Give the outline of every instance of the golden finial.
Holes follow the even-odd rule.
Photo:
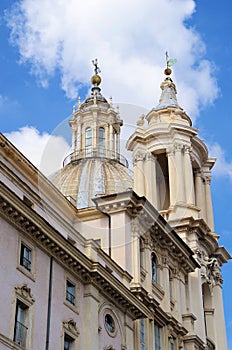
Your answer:
[[[101,77],[97,74],[101,72],[99,66],[98,67],[98,63],[97,59],[94,60],[92,60],[92,62],[94,66],[94,70],[95,74],[91,79],[92,84],[96,86],[100,85],[101,81]]]
[[[164,69],[164,74],[168,76],[171,75],[172,71],[169,67],[169,63],[168,65],[169,59],[168,53],[167,50],[165,54],[166,58],[166,64],[167,66],[165,70]]]
[[[164,71],[165,75],[169,75],[173,72],[172,71],[170,67],[178,61],[175,59],[170,59],[167,50],[165,54],[166,56],[166,62],[167,66],[165,70]]]

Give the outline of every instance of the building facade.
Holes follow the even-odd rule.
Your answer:
[[[48,179],[37,169],[2,135],[0,140],[1,158],[1,173],[0,278],[2,289],[0,296],[0,349],[67,350],[180,350],[227,349],[223,306],[221,266],[231,258],[225,248],[218,245],[218,236],[214,231],[212,204],[210,188],[211,170],[216,159],[209,158],[207,149],[203,141],[199,139],[189,117],[178,104],[175,85],[170,77],[171,70],[166,68],[159,105],[138,118],[136,131],[128,138],[127,147],[133,154],[133,170],[129,169],[127,160],[120,154],[120,131],[123,123],[117,109],[101,94],[99,70],[96,64],[91,94],[83,103],[79,101],[69,122],[72,132],[72,152],[64,161],[64,167]]]

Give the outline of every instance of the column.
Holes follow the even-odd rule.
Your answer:
[[[73,153],[76,149],[75,143],[77,142],[75,142],[77,135],[76,134],[76,130],[73,126],[72,129],[72,151]]]
[[[191,161],[190,152],[191,150],[189,146],[185,146],[184,149],[184,170],[185,184],[186,202],[190,205],[195,205],[194,185],[193,176],[192,162]]]
[[[120,133],[116,133],[116,151],[119,155],[120,153]]]
[[[93,125],[92,132],[92,150],[96,149],[97,145],[98,147],[98,142],[97,138],[98,134],[97,125],[97,115],[95,112],[94,115]]]
[[[150,293],[152,293],[152,267],[151,258],[152,242],[149,240],[151,239],[146,238],[144,244],[144,255],[145,269],[147,272],[146,277],[144,283],[144,288]]]
[[[175,163],[175,153],[173,148],[167,151],[168,161],[169,182],[170,198],[170,206],[174,206],[176,202],[176,176],[177,178]]]
[[[110,157],[112,157],[112,155],[114,152],[114,140],[113,133],[114,133],[113,129],[113,125],[111,123],[109,126],[109,143]]]
[[[200,218],[206,219],[205,218],[205,202],[203,199],[202,192],[203,194],[203,187],[202,174],[201,169],[196,169],[195,172],[195,189],[196,201],[196,205],[200,210]]]
[[[176,144],[175,146],[175,150],[176,168],[176,176],[177,196],[177,202],[183,203],[186,201],[185,198],[185,190],[184,181],[183,162],[183,158],[182,153],[183,149],[183,145],[179,144]]]
[[[83,148],[82,143],[82,125],[80,124],[78,125],[77,134],[77,150],[79,151]]]
[[[145,193],[147,198],[156,209],[157,209],[157,193],[156,174],[156,157],[150,152],[146,154],[146,156],[144,164],[144,168],[145,188]]]
[[[138,224],[136,221],[136,219],[133,220],[135,220],[132,224],[132,255],[133,281],[133,285],[137,285],[140,284],[140,235],[138,231]]]
[[[210,177],[209,175],[205,177],[205,193],[206,211],[207,223],[212,232],[214,232],[214,225],[213,210],[212,206],[211,189],[210,190],[211,175]]]
[[[84,293],[83,318],[83,328],[84,332],[83,337],[83,349],[94,350],[98,349],[98,315],[99,295],[98,291],[92,284],[88,284],[83,288],[85,288]],[[95,325],[93,326],[90,325]]]
[[[224,314],[223,304],[222,291],[222,287],[221,285],[222,279],[220,276],[216,284],[213,289],[214,309],[214,313],[215,335],[216,349],[225,350],[227,350],[227,342],[225,325]]]
[[[133,160],[134,168],[134,191],[140,196],[144,196],[145,194],[144,172],[144,160],[145,156],[144,153],[138,152],[134,158]]]
[[[164,297],[162,303],[163,303],[163,307],[165,312],[170,312],[170,291],[169,276],[169,272],[168,259],[166,256],[162,256],[162,283],[163,290],[165,291]]]
[[[201,276],[201,272],[199,268],[198,268],[193,272],[189,273],[189,283],[188,287],[189,297],[189,313],[194,315],[196,318],[196,320],[194,324],[194,334],[198,335],[200,339],[201,339],[205,342],[206,338],[205,329],[204,315],[204,311],[202,295]]]

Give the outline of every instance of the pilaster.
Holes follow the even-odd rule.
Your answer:
[[[151,202],[156,209],[157,207],[157,193],[156,174],[156,158],[152,153],[148,152],[145,157],[144,167],[145,185],[145,191],[147,199]]]
[[[194,185],[193,176],[193,172],[191,158],[190,156],[191,148],[187,146],[184,146],[183,150],[184,154],[184,170],[185,184],[185,188],[186,200],[187,204],[192,205],[190,206],[195,205]]]
[[[98,347],[98,313],[99,295],[98,290],[91,284],[87,284],[86,286],[85,284],[84,299],[84,310],[83,315],[84,313],[83,322],[84,326],[83,327],[84,332],[83,337],[83,348],[85,349],[92,350],[96,350]],[[94,327],[90,326],[92,325],[96,325]]]

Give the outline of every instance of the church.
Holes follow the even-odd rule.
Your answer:
[[[167,62],[159,101],[146,115],[136,116],[137,124],[133,134],[128,137],[126,148],[132,154],[133,168],[129,167],[127,159],[121,154],[120,135],[123,122],[111,99],[107,101],[101,90],[101,79],[97,62],[93,61],[95,68],[91,92],[83,103],[79,100],[69,121],[72,137],[72,151],[64,160],[62,168],[48,179],[1,134],[0,139],[1,183],[0,198],[0,264],[1,268],[0,323],[0,349],[29,350],[215,350],[227,350],[222,291],[223,280],[220,267],[232,258],[225,248],[218,244],[219,235],[214,232],[214,220],[210,184],[215,158],[209,158],[207,147],[198,136],[198,130],[193,127],[191,119],[178,103],[176,86],[171,77],[172,72]]]

